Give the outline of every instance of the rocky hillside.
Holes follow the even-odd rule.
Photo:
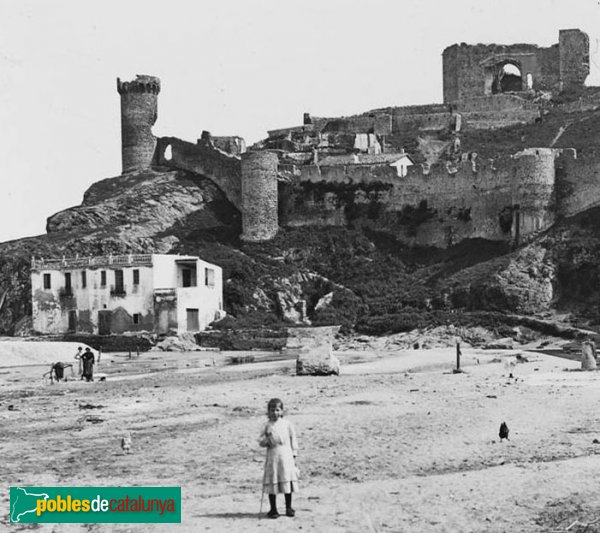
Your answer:
[[[282,229],[273,242],[253,244],[239,242],[239,212],[227,202],[219,189],[208,180],[186,172],[159,170],[103,180],[93,185],[85,194],[82,204],[49,217],[46,235],[0,244],[0,295],[7,293],[0,315],[0,333],[12,334],[21,329],[30,312],[29,260],[32,255],[50,257],[136,252],[166,252],[195,254],[224,267],[226,320],[219,327],[248,327],[275,326],[287,323],[342,324],[345,329],[372,334],[404,331],[435,324],[486,325],[499,328],[510,322],[507,315],[551,316],[555,312],[570,313],[581,325],[598,323],[600,269],[596,260],[600,251],[600,210],[592,210],[560,223],[532,243],[513,251],[505,244],[468,240],[447,250],[407,248],[385,234],[338,228]]]
[[[241,215],[212,181],[190,172],[158,168],[99,181],[85,193],[82,204],[50,216],[46,235],[0,243],[0,334],[12,334],[24,331],[31,311],[29,272],[30,256],[47,257],[153,252],[194,254],[223,267],[225,307],[229,316],[215,327],[239,328],[277,326],[291,323],[342,324],[344,329],[373,334],[397,332],[433,325],[486,325],[500,328],[514,320],[508,315],[551,317],[557,314],[568,315],[579,325],[595,326],[600,320],[599,266],[596,258],[600,256],[600,210],[593,209],[561,222],[527,245],[513,250],[506,244],[483,241],[464,241],[450,249],[408,248],[388,234],[335,227],[281,229],[277,237],[268,243],[252,244],[240,242]],[[483,131],[466,131],[461,134],[462,151],[474,151],[485,157],[514,152],[528,146],[574,147],[587,152],[600,144],[600,91],[590,89],[579,94],[562,96],[564,101],[549,102],[540,123]],[[417,134],[410,138],[388,139],[408,147],[419,141]],[[450,140],[449,132],[437,132],[438,141]]]
[[[237,232],[239,227],[239,212],[228,203],[219,189],[210,181],[186,172],[156,170],[103,180],[93,184],[85,194],[81,205],[55,214],[47,220],[47,235],[16,240],[0,244],[0,298],[6,293],[4,304],[0,310],[0,334],[13,334],[31,314],[29,267],[32,256],[50,258],[124,253],[169,252],[178,241],[177,232],[189,227],[216,228]]]

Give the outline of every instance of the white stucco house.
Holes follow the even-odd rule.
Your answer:
[[[204,330],[211,322],[223,316],[222,269],[197,257],[160,254],[134,254],[126,255],[63,259],[57,260],[32,259],[31,270],[33,330],[42,333],[86,332],[102,335],[141,331],[160,333],[180,333]]]
[[[399,153],[397,159],[393,160],[390,164],[390,166],[395,167],[399,177],[405,177],[408,171],[408,167],[414,165],[414,162],[410,156],[404,153]]]

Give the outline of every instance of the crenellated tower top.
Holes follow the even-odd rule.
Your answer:
[[[158,77],[146,75],[136,75],[136,79],[129,81],[122,81],[117,77],[117,89],[119,94],[134,93],[144,93],[159,94],[161,87],[161,83]]]

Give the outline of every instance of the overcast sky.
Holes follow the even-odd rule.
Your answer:
[[[560,28],[580,28],[590,35],[591,73],[587,85],[600,85],[600,0],[363,0],[218,0],[204,1],[104,0],[97,2],[81,0],[0,0],[0,241],[44,233],[46,217],[58,211],[81,203],[84,191],[97,180],[120,175],[120,103],[115,78],[130,79],[137,74],[157,75],[162,82],[155,136],[172,135],[194,142],[205,129],[216,135],[242,135],[250,144],[267,135],[266,130],[300,124],[305,110],[317,116],[347,115],[385,106],[442,102],[442,50],[453,43],[534,43],[545,47],[557,42]]]

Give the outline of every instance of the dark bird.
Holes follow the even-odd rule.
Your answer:
[[[506,423],[502,422],[500,426],[499,433],[500,441],[501,443],[503,439],[505,439],[509,440],[509,429]]]

